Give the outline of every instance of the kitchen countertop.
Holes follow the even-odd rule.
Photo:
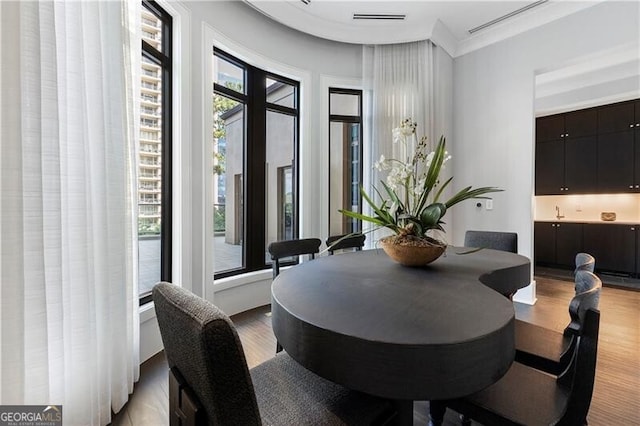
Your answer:
[[[610,225],[608,224],[629,225],[640,225],[640,220],[635,222],[623,221],[613,221],[591,220],[581,220],[561,219],[557,220],[549,219],[544,219],[540,220],[533,220],[536,222],[559,223],[572,223],[595,224],[605,224]]]

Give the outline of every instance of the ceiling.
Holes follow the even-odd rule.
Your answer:
[[[243,0],[254,8],[274,20],[295,29],[318,37],[342,42],[362,44],[388,44],[430,39],[445,48],[453,57],[546,23],[595,4],[603,0],[571,1],[486,1],[448,1],[438,0],[387,1],[282,0]],[[353,14],[389,14],[407,16],[402,20],[365,19],[356,21]],[[505,18],[472,34],[468,31],[501,18]]]

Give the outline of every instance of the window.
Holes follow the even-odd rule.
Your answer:
[[[278,190],[277,197],[277,207],[278,217],[277,221],[278,231],[277,240],[289,240],[294,238],[293,217],[293,175],[292,166],[284,166],[278,168],[278,182],[277,186]]]
[[[272,241],[297,238],[297,153],[299,124],[299,83],[279,75],[252,66],[214,47],[213,53],[214,69],[214,86],[213,90],[214,118],[213,140],[214,222],[215,277],[219,278],[245,272],[263,269],[269,266],[270,260],[267,254],[267,247]]]
[[[349,218],[339,213],[339,209],[362,212],[360,189],[362,182],[362,91],[347,89],[329,88],[329,157],[330,161],[329,186],[329,235],[337,235],[362,231],[361,221]]]
[[[171,90],[171,16],[153,1],[145,1],[141,3],[142,44],[140,101],[140,140],[138,164],[138,177],[139,295],[141,304],[151,301],[151,290],[154,284],[161,280],[171,281]]]

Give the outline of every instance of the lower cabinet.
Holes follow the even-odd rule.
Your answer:
[[[601,270],[626,273],[637,273],[636,266],[637,252],[636,254],[637,226],[629,225],[605,224],[588,224],[584,226],[583,239],[584,237],[584,251],[593,255],[596,259],[596,269]]]
[[[534,258],[536,263],[543,264],[556,264],[556,232],[555,223],[545,222],[534,222]]]
[[[639,278],[640,276],[640,226],[636,226],[635,229],[637,238],[636,247],[636,274]]]
[[[574,268],[575,264],[575,255],[580,252],[585,252],[594,256],[596,260],[596,270],[636,275],[640,275],[640,225],[604,224],[557,222],[534,222],[534,256],[536,264]]]
[[[534,227],[534,237],[535,261],[539,263],[571,267],[575,267],[575,255],[581,251],[582,245],[583,224],[578,223],[556,222],[535,222]]]

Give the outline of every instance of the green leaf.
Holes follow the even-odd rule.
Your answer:
[[[399,209],[399,210],[404,211],[406,210],[404,205],[395,192],[395,191],[390,188],[384,181],[380,181],[389,196],[392,200],[394,202],[398,205]]]
[[[458,203],[467,199],[476,198],[485,199],[491,197],[483,197],[484,194],[503,191],[504,190],[494,187],[482,187],[474,189],[470,186],[469,186],[461,190],[451,198],[445,203],[446,207],[449,208]]]
[[[384,210],[380,209],[376,205],[366,193],[366,192],[362,186],[360,188],[360,192],[362,196],[369,205],[378,216],[384,216],[385,214]]]
[[[445,214],[447,209],[445,205],[441,203],[433,203],[425,208],[420,215],[420,219],[423,227],[431,228],[437,225],[440,220]]]
[[[387,223],[385,221],[378,218],[365,215],[358,212],[354,212],[349,210],[344,210],[340,209],[339,212],[345,216],[365,221],[373,223],[380,226],[387,226]]]
[[[434,156],[431,163],[426,177],[425,186],[426,191],[430,192],[435,185],[439,177],[442,165],[444,161],[445,155],[446,139],[442,135],[434,152]]]
[[[434,202],[437,202],[439,199],[443,191],[452,180],[453,178],[453,176],[452,176],[441,186],[434,197]]]

